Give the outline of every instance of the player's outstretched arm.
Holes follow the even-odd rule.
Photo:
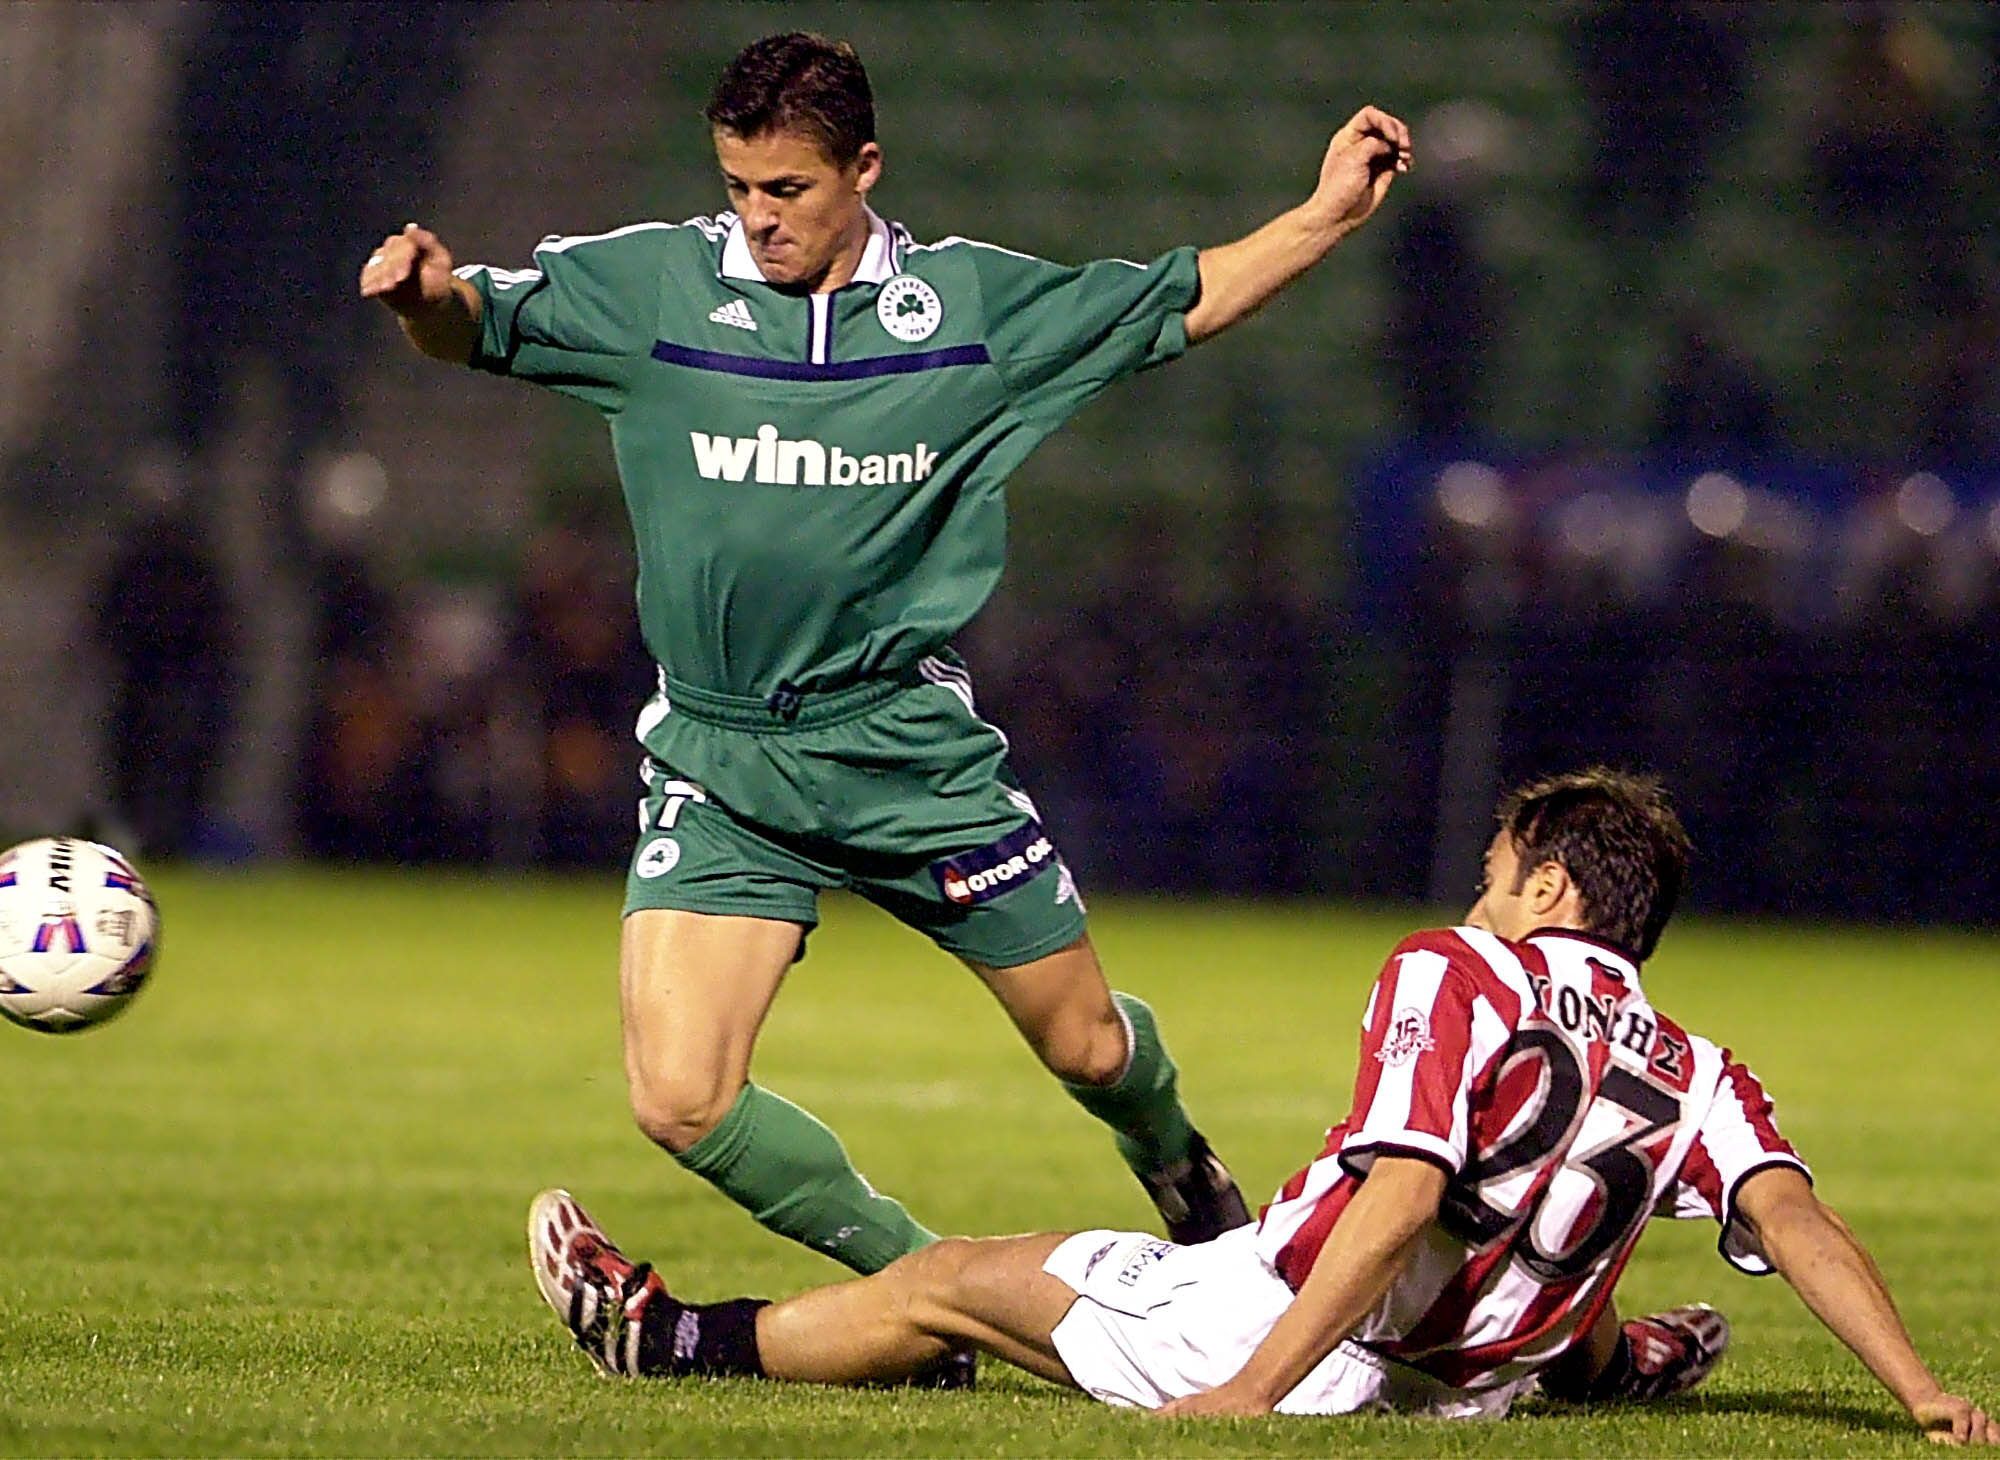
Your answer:
[[[1419,1158],[1381,1156],[1339,1218],[1297,1296],[1235,1377],[1214,1389],[1173,1401],[1156,1412],[1163,1417],[1258,1415],[1268,1413],[1374,1308],[1406,1265],[1417,1237],[1435,1217],[1445,1184],[1445,1172],[1430,1162]]]
[[[398,318],[407,337],[421,353],[455,364],[467,364],[477,343],[483,306],[478,292],[467,282],[452,275],[452,255],[437,234],[409,222],[400,233],[387,236],[363,266],[358,280],[361,297],[380,299]]]
[[[1816,1197],[1804,1175],[1791,1167],[1773,1167],[1754,1173],[1740,1188],[1736,1209],[1753,1226],[1767,1257],[1809,1308],[1901,1402],[1930,1439],[1947,1444],[2000,1444],[2000,1426],[1970,1401],[1944,1391],[1916,1351],[1878,1267],[1845,1223]]]
[[[1236,242],[1202,250],[1199,255],[1200,297],[1184,319],[1189,343],[1208,338],[1253,313],[1287,284],[1323,259],[1342,239],[1369,219],[1386,196],[1397,173],[1407,171],[1412,159],[1410,129],[1399,119],[1370,105],[1359,110],[1332,138],[1322,163],[1318,185],[1309,199]]]

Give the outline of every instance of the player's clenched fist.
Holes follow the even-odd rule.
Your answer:
[[[1323,160],[1319,183],[1309,205],[1320,211],[1328,224],[1347,231],[1367,220],[1385,198],[1396,174],[1409,171],[1413,156],[1410,131],[1399,118],[1372,106],[1364,106],[1333,136]]]
[[[379,298],[398,314],[407,315],[435,308],[454,295],[451,253],[435,233],[409,222],[400,233],[387,236],[361,268],[358,290],[363,298]]]
[[[396,313],[408,338],[425,354],[462,365],[468,361],[476,342],[481,311],[479,297],[469,284],[454,277],[452,255],[437,235],[413,222],[406,224],[400,233],[388,235],[364,264],[359,277],[359,294],[364,298],[378,298]]]

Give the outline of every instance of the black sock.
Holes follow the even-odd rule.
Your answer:
[[[1560,1402],[1577,1404],[1600,1403],[1619,1398],[1633,1370],[1630,1344],[1621,1330],[1608,1361],[1596,1375],[1587,1380],[1577,1378],[1573,1369],[1558,1361],[1543,1373],[1541,1388],[1545,1395]]]
[[[683,1304],[661,1293],[649,1301],[641,1326],[638,1359],[639,1374],[650,1376],[765,1376],[756,1340],[756,1315],[769,1301],[745,1298],[710,1304]]]
[[[1603,1402],[1622,1397],[1633,1375],[1633,1360],[1629,1340],[1621,1329],[1611,1355],[1604,1367],[1589,1385],[1587,1397],[1590,1401]]]

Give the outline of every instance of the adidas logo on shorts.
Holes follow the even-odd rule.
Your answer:
[[[746,301],[736,298],[719,307],[707,316],[710,321],[753,332],[757,331],[758,327],[750,312]]]

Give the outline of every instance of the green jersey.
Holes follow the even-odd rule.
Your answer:
[[[960,238],[924,245],[870,213],[870,241],[853,282],[827,294],[802,295],[765,284],[734,215],[628,226],[606,234],[545,240],[528,269],[460,268],[485,305],[473,366],[533,381],[595,405],[607,419],[637,544],[639,617],[646,644],[669,678],[712,693],[758,699],[782,690],[816,693],[907,670],[946,643],[989,597],[1003,566],[1005,479],[1036,445],[1109,383],[1185,350],[1184,314],[1198,290],[1195,250],[1181,247],[1144,266],[1110,259],[1073,268]]]

